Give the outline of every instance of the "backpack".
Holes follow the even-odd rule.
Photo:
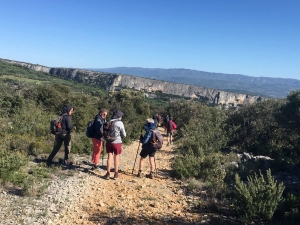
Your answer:
[[[61,134],[62,130],[62,129],[61,125],[63,116],[59,115],[55,116],[50,122],[50,132],[55,135],[57,135]]]
[[[169,117],[165,117],[164,120],[164,122],[165,124],[169,122]]]
[[[175,122],[173,121],[172,120],[173,128],[173,129],[177,129],[177,126]]]
[[[172,121],[169,121],[168,124],[168,131],[172,131],[173,129],[173,125]]]
[[[153,131],[151,129],[147,129],[145,134],[142,139],[142,144],[147,144],[151,139]]]
[[[158,150],[162,148],[163,144],[163,139],[164,139],[160,132],[156,131],[152,131],[152,135],[151,146],[153,149]]]
[[[114,123],[115,125],[116,120],[112,120],[114,121],[108,121],[104,123],[103,128],[103,135],[104,139],[108,142],[112,142],[116,140],[116,135],[115,128]]]
[[[94,123],[95,120],[93,120],[89,122],[86,130],[86,136],[89,138],[93,138],[95,132],[95,128]]]

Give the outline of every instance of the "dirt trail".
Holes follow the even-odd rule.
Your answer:
[[[156,154],[155,158],[157,169],[157,174],[154,179],[149,179],[144,176],[149,172],[149,163],[147,158],[144,169],[142,178],[136,177],[139,161],[139,154],[137,158],[134,172],[132,173],[134,162],[137,154],[141,149],[138,142],[134,142],[129,146],[124,146],[123,152],[120,159],[120,171],[118,180],[106,180],[101,177],[106,174],[106,170],[88,171],[87,176],[89,176],[87,180],[83,185],[84,189],[78,198],[76,205],[67,209],[64,216],[60,216],[60,224],[143,224],[198,224],[205,222],[205,217],[201,218],[199,214],[192,211],[191,208],[196,200],[193,196],[186,196],[185,191],[184,184],[180,181],[173,180],[170,176],[171,166],[171,160],[174,155],[172,145],[167,147],[165,143],[162,149]]]

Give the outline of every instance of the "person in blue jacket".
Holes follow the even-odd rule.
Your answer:
[[[142,175],[142,171],[146,157],[149,156],[150,169],[150,173],[145,176],[148,178],[153,179],[155,170],[155,163],[154,158],[156,151],[157,150],[153,148],[151,144],[153,130],[157,132],[159,132],[160,131],[156,130],[157,128],[153,119],[151,118],[149,118],[144,126],[145,132],[146,130],[145,134],[140,136],[140,143],[142,143],[142,149],[140,153],[141,159],[140,157],[139,170],[137,176],[137,177],[141,177]]]

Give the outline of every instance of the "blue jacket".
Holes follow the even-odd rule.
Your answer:
[[[147,151],[152,151],[154,150],[151,145],[152,133],[151,129],[152,130],[155,130],[156,129],[156,125],[153,123],[146,123],[144,126],[145,132],[146,130],[145,134],[140,136],[140,141],[142,144],[142,149],[149,150]]]
[[[94,122],[94,132],[95,130],[93,137],[100,140],[104,140],[103,137],[103,126],[106,121],[106,120],[102,118],[98,113],[95,117]]]

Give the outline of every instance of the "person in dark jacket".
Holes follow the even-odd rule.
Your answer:
[[[108,110],[106,109],[101,109],[97,115],[95,116],[94,123],[94,131],[95,131],[92,139],[93,147],[92,161],[94,165],[93,164],[93,169],[97,169],[98,168],[98,164],[102,149],[104,139],[103,138],[103,126],[106,121],[106,117],[108,114]]]
[[[137,176],[140,177],[142,176],[142,171],[146,157],[149,155],[150,171],[151,172],[147,175],[145,176],[148,178],[153,179],[154,174],[155,170],[155,163],[154,158],[156,151],[156,149],[153,149],[152,144],[151,146],[152,136],[152,132],[149,133],[150,129],[152,131],[158,132],[160,131],[156,130],[156,126],[153,119],[149,118],[148,120],[147,118],[147,122],[144,127],[144,128],[146,132],[145,134],[140,136],[140,143],[142,143],[142,149],[140,153],[141,159],[140,157],[139,170]]]
[[[72,130],[76,130],[76,126],[75,128],[72,123],[71,116],[73,113],[73,107],[71,106],[64,106],[63,108],[63,112],[60,114],[63,116],[61,126],[62,130],[61,134],[59,134],[55,135],[55,140],[54,147],[47,160],[46,163],[49,166],[51,166],[53,158],[54,158],[57,153],[60,149],[63,143],[64,143],[64,148],[65,152],[64,159],[64,164],[68,164],[68,162],[69,158],[68,158],[71,148],[71,132]]]
[[[157,114],[152,117],[152,118],[154,121],[155,126],[158,127],[158,121]]]

